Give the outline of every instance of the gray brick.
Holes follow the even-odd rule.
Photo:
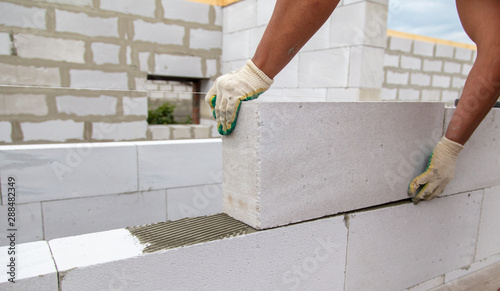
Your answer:
[[[443,62],[438,60],[424,60],[423,65],[423,70],[427,72],[441,72],[443,64]]]
[[[451,79],[452,78],[448,76],[438,75],[433,75],[432,80],[432,85],[433,87],[448,88],[450,87]]]
[[[386,79],[385,81],[387,84],[404,85],[408,84],[409,74],[410,73],[401,73],[389,71],[387,71],[386,74]]]
[[[389,45],[390,50],[394,51],[411,52],[412,45],[413,41],[410,39],[401,38],[395,37],[390,37],[390,47]]]
[[[414,41],[413,53],[417,55],[426,56],[432,57],[434,54],[434,44],[429,42],[419,41]]]

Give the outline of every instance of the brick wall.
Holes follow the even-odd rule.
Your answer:
[[[32,143],[130,140],[142,140],[147,138],[147,103],[148,89],[144,90],[144,80],[148,73],[203,78],[213,77],[220,72],[219,63],[221,51],[222,26],[221,7],[184,0],[147,0],[143,1],[93,0],[68,1],[64,0],[18,1],[1,0],[0,5],[0,85],[24,87],[0,87],[0,143]],[[145,91],[132,93],[127,90],[138,90]]]
[[[412,39],[412,34],[405,37],[389,35],[387,41],[387,48],[384,57],[384,80],[382,92],[382,100],[418,101],[441,101],[452,105],[455,99],[459,98],[468,74],[471,69],[476,56],[476,51],[472,45],[451,44],[445,44],[441,41],[429,38],[425,40]]]

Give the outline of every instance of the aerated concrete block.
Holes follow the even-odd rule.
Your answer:
[[[343,290],[347,231],[342,216],[319,220],[287,227],[263,231],[240,236],[146,254],[141,253],[145,246],[140,244],[126,229],[53,240],[49,242],[60,274],[60,290],[96,290],[113,288],[123,290],[307,290]]]
[[[27,28],[42,29],[46,29],[46,10],[38,8],[22,6],[4,2],[0,3],[0,24],[6,26],[11,26]]]
[[[3,266],[0,275],[0,290],[11,290],[15,291],[22,290],[58,290],[58,277],[57,272],[48,243],[44,241],[35,242],[16,245],[15,263],[16,265],[15,273],[16,278],[14,283],[7,281],[10,277],[7,273],[7,267]],[[8,254],[8,247],[0,247],[0,258],[2,265],[9,263],[11,258]]]
[[[407,188],[410,181],[424,169],[428,156],[442,135],[444,108],[442,103],[347,102],[307,103],[269,103],[256,101],[242,103],[237,127],[233,133],[223,139],[223,170],[224,212],[258,229],[273,227],[398,200],[407,199]]]
[[[18,182],[16,191],[23,194],[17,197],[17,203],[23,203],[104,195],[116,193],[137,192],[137,150],[135,145],[130,143],[97,143],[95,144],[78,144],[2,146],[0,150],[0,173],[3,201],[7,201],[8,177],[14,177]]]
[[[222,213],[222,184],[211,184],[209,185],[171,189],[167,189],[167,220],[176,220],[188,217],[195,217],[220,213]]]
[[[55,12],[56,24],[55,28],[57,32],[67,32],[80,34],[92,37],[100,36],[109,37],[118,37],[118,18],[116,17],[109,18],[97,17],[93,17],[85,13],[75,13],[57,9]]]
[[[500,210],[500,186],[495,186],[497,187],[489,188],[484,190],[484,197],[481,216],[481,220],[479,229],[479,233],[476,256],[476,262],[491,256],[500,254],[500,221],[498,217]]]
[[[474,257],[483,191],[476,191],[436,199],[416,205],[409,203],[349,214],[348,224],[349,228],[345,291],[368,290],[401,290],[429,280],[451,271],[467,266],[474,261]]]
[[[52,38],[39,36],[31,34],[14,34],[14,46],[16,47],[17,55],[22,58],[41,59],[74,63],[85,63],[84,57],[85,51],[85,43],[84,41],[59,38]]]
[[[57,238],[115,229],[125,227],[134,226],[166,221],[166,203],[165,190],[158,190],[156,191],[126,194],[110,195],[42,202],[43,212],[43,220],[45,240],[49,240]]]
[[[494,108],[489,113],[475,131],[467,143],[466,143],[457,160],[454,179],[448,185],[442,195],[457,193],[479,189],[488,188],[500,185],[500,137],[500,109]],[[445,111],[445,130],[455,110],[448,107]],[[469,105],[474,107],[474,104]]]
[[[44,239],[43,232],[42,217],[41,204],[37,202],[36,203],[16,204],[16,218],[15,225],[17,230],[16,243],[21,243],[37,241]],[[9,202],[6,198],[3,205],[0,205],[0,217],[5,218],[0,221],[0,228],[5,231],[10,228],[8,225],[8,214]],[[0,237],[0,246],[8,245],[10,241],[6,234]]]

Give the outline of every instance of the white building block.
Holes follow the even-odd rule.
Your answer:
[[[423,63],[423,70],[427,72],[441,72],[443,64],[443,62],[439,60],[429,60],[425,59]]]
[[[122,103],[123,113],[125,115],[146,116],[148,115],[148,101],[147,97],[123,97]]]
[[[399,100],[410,101],[416,101],[420,99],[420,90],[412,89],[406,89],[400,88],[399,91],[398,98]]]
[[[400,85],[404,85],[408,84],[409,78],[409,73],[407,72],[400,73],[400,72],[387,71],[386,76],[385,82],[388,84]]]
[[[475,50],[468,49],[464,48],[456,47],[455,50],[455,54],[454,58],[457,60],[459,60],[471,62],[472,60],[472,55]]]
[[[421,172],[432,149],[441,137],[444,114],[443,104],[439,103],[350,102],[286,103],[273,103],[261,102],[257,100],[242,103],[238,125],[231,135],[223,138],[224,180],[224,212],[259,229],[277,226],[403,199],[407,199],[407,189],[409,181]]]
[[[142,255],[143,246],[125,230],[121,230],[53,240],[49,243],[60,273],[65,274],[60,281],[62,290],[91,290],[111,286],[128,290],[203,290],[207,288],[217,290],[343,290],[347,230],[341,217],[334,217],[276,229],[174,249]],[[139,264],[145,272],[136,272]],[[169,268],[159,267],[169,262]]]
[[[8,142],[6,143],[12,142],[11,133],[12,135],[12,127],[11,123],[6,121],[2,121],[1,123],[0,121],[0,142]]]
[[[34,66],[19,66],[2,63],[0,63],[0,83],[4,85],[35,85],[39,86],[60,87],[61,85],[59,68],[36,67]]]
[[[192,138],[191,134],[191,130],[190,126],[182,125],[171,125],[170,127],[172,134],[172,138],[175,139],[190,139]]]
[[[421,70],[422,62],[420,58],[407,56],[402,55],[401,58],[401,65],[400,63],[401,68],[405,69],[416,70]]]
[[[387,101],[392,100],[396,100],[397,98],[397,90],[399,89],[393,88],[395,89],[383,88],[382,89],[381,96],[381,100]]]
[[[112,37],[118,37],[118,18],[116,17],[107,18],[99,17],[92,17],[85,13],[75,13],[56,9],[55,13],[56,21],[55,29],[59,32],[67,32],[80,34],[93,37],[99,36]]]
[[[357,290],[401,290],[439,276],[445,273],[468,265],[473,262],[479,222],[482,195],[482,191],[476,191],[437,199],[417,206],[410,203],[363,212],[354,213],[349,215],[349,224],[348,250],[346,268],[346,291]]]
[[[192,49],[203,49],[207,50],[214,49],[221,49],[222,45],[222,32],[220,31],[208,30],[199,28],[197,29],[190,29],[190,43],[189,47]]]
[[[476,261],[481,260],[496,254],[500,254],[500,232],[500,222],[498,218],[498,215],[500,207],[500,185],[492,188],[488,188],[484,190],[484,199],[482,209],[477,248]]]
[[[333,49],[301,53],[299,60],[299,87],[347,87],[348,83],[349,67],[349,48],[336,48],[338,49]]]
[[[333,11],[330,32],[330,47],[340,47],[352,45],[367,45],[376,47],[385,48],[386,44],[387,18],[387,5],[380,4],[366,1],[362,1],[351,5],[337,7],[334,12]]]
[[[236,33],[224,34],[222,41],[222,49],[223,53],[222,58],[223,61],[244,60],[251,58],[252,53],[250,49],[250,30],[246,30]]]
[[[45,95],[29,94],[11,94],[13,95],[0,94],[0,115],[6,115],[27,114],[41,116],[47,115],[48,111],[48,108]]]
[[[472,68],[472,65],[464,64],[463,63],[462,70],[462,75],[468,75],[470,72]]]
[[[191,129],[193,138],[197,139],[204,138],[210,138],[211,136],[211,126],[196,124],[192,125],[191,124]]]
[[[283,101],[288,101],[295,102],[293,101],[305,102],[308,100],[315,100],[316,102],[321,101],[326,101],[327,92],[327,88],[292,88],[290,89],[284,89],[283,92],[283,98],[282,96]]]
[[[253,28],[257,26],[257,0],[249,0],[245,1],[240,1],[228,6],[223,8],[223,29],[224,33],[230,33],[237,32],[248,29]]]
[[[413,72],[412,74],[411,72],[410,84],[414,85],[423,86],[430,86],[431,82],[431,77],[430,75],[421,73]]]
[[[447,88],[449,88],[451,84],[451,78],[450,76],[440,75],[433,75],[432,80],[432,87]]]
[[[171,189],[167,189],[167,212],[168,220],[176,220],[188,217],[195,217],[220,213],[222,213],[222,184],[209,184],[209,185],[190,187]]]
[[[206,76],[207,77],[211,78],[217,75],[217,71],[218,63],[219,63],[216,59],[212,60],[208,59],[210,60],[206,60],[207,67]]]
[[[455,77],[453,77],[452,80],[452,88],[462,89],[464,87],[466,80],[465,78]]]
[[[164,17],[167,19],[175,19],[184,21],[200,23],[205,24],[209,24],[209,15],[210,5],[203,3],[198,3],[193,1],[177,0],[162,0],[161,2],[163,6],[164,12]]]
[[[7,33],[0,33],[0,55],[11,55],[12,45],[11,38],[10,40],[10,35]]]
[[[16,243],[21,243],[37,241],[44,239],[43,233],[42,216],[41,206],[40,203],[36,203],[18,204],[16,203],[15,229],[17,229],[16,238]],[[0,205],[0,215],[6,219],[0,220],[0,227],[5,231],[10,228],[8,225],[8,199],[4,199],[4,205]],[[5,234],[0,237],[0,246],[4,246],[9,245],[10,241]],[[8,177],[3,178],[8,180]],[[6,198],[8,195],[5,195]]]
[[[31,122],[25,122],[21,123],[21,128],[23,133],[24,141],[55,141],[64,142],[70,140],[83,140],[84,122],[76,122],[72,120],[50,120],[52,121],[38,122],[39,123]]]
[[[66,96],[56,96],[56,105],[58,113],[75,114],[79,116],[99,115],[97,116],[116,115],[117,98],[115,97],[102,95],[98,97],[83,97],[64,95]]]
[[[145,120],[143,121],[138,121],[115,123],[97,122],[93,122],[92,127],[92,139],[97,140],[111,140],[115,141],[132,140],[146,139],[147,126],[149,126]]]
[[[164,54],[155,55],[155,73],[173,76],[196,77],[203,77],[202,70],[202,58],[194,56],[183,56]]]
[[[373,98],[373,96],[376,96],[372,89],[350,88],[327,88],[327,94],[326,101],[331,102],[337,102],[342,101],[349,102],[358,101],[362,98],[367,98],[365,99]]]
[[[302,52],[309,51],[326,49],[330,48],[330,37],[331,33],[330,30],[332,25],[331,22],[331,16],[330,19],[326,21],[323,25],[313,36],[304,46],[301,50]],[[259,4],[261,2],[274,2],[276,1],[263,0],[259,0]],[[272,12],[273,10],[269,11]]]
[[[167,140],[171,139],[171,131],[169,126],[167,125],[150,125],[149,124],[148,129],[151,133],[152,137],[152,140]]]
[[[46,240],[63,237],[108,230],[132,226],[142,225],[164,221],[167,219],[165,190],[138,193],[69,199],[54,201],[42,202],[43,208],[44,231]]]
[[[14,34],[14,43],[18,56],[22,58],[27,58],[44,59],[74,63],[84,63],[85,45],[85,41],[49,37],[45,37],[29,34]]]
[[[445,62],[444,65],[444,72],[447,73],[452,73],[450,74],[456,73],[460,73],[462,68],[462,66],[460,63],[452,62]]]
[[[365,46],[358,46],[354,47],[351,47],[350,51],[349,70],[349,81],[348,86],[358,88],[381,88],[384,77],[383,64],[385,49]]]
[[[385,54],[384,57],[384,67],[399,67],[400,56],[398,55],[393,55]]]
[[[467,143],[457,159],[456,170],[454,178],[448,185],[443,194],[450,194],[497,186],[500,185],[500,157],[498,153],[500,152],[500,139],[496,138],[500,135],[500,109],[493,108],[481,123]],[[455,109],[450,108],[445,110],[445,127],[446,129]],[[475,106],[473,103],[469,106]]]
[[[299,85],[299,58],[293,58],[287,65],[274,79],[274,84],[273,82],[272,88],[289,88],[298,89]]]
[[[432,57],[434,54],[434,48],[435,44],[433,43],[421,41],[414,41],[413,44],[413,52],[416,56],[417,55]]]
[[[159,22],[152,23],[144,21],[139,19],[134,21],[134,41],[143,41],[171,45],[182,45],[185,32],[185,28],[182,26],[170,24],[166,24]]]
[[[94,70],[82,70],[72,69],[69,71],[70,77],[70,87],[77,89],[87,88],[92,89],[121,89],[128,90],[128,78],[127,73],[116,72],[106,72]]]
[[[441,58],[447,58],[452,59],[454,55],[454,47],[452,46],[440,44],[436,44],[436,49],[435,56]]]
[[[57,272],[48,243],[44,241],[20,244],[16,246],[16,276],[15,283],[8,282],[9,275],[7,273],[7,267],[4,266],[0,276],[0,289],[5,290],[58,290],[58,276]],[[0,259],[5,266],[10,260],[10,256],[8,256],[8,247],[0,247]]]
[[[155,14],[154,14],[156,7],[155,0],[144,0],[139,2],[132,0],[100,0],[100,9],[114,11],[123,13],[128,14],[133,14],[148,17],[154,18]]]
[[[137,143],[138,147],[139,161],[139,191],[180,187],[186,187],[200,185],[221,183],[222,162],[221,151],[221,140],[217,139],[207,139],[205,140],[165,141],[157,142],[141,142]]]
[[[5,2],[1,2],[0,5],[0,24],[6,26],[13,26],[27,28],[42,29],[46,29],[46,10],[44,9],[17,5]]]
[[[65,199],[103,195],[116,193],[137,192],[137,156],[135,144],[129,143],[95,143],[93,144],[71,144],[49,145],[4,146],[0,152],[0,164],[2,196],[6,202],[8,185],[7,177],[11,176],[22,182],[18,182],[18,192],[24,194],[18,196],[18,203]]]
[[[93,4],[92,0],[36,0],[34,1],[43,2],[47,2],[63,4],[67,5],[80,6],[87,6],[92,7],[93,5]]]
[[[148,72],[150,71],[149,66],[149,60],[151,53],[149,52],[141,52],[138,54],[140,65],[140,70],[143,71]]]
[[[94,62],[99,65],[106,64],[119,64],[119,58],[120,46],[115,44],[103,43],[97,42],[99,43],[92,43],[91,47],[92,51],[93,57]]]
[[[390,43],[389,48],[392,52],[393,51],[411,52],[413,41],[414,40],[404,38],[400,38],[392,36],[392,37],[388,38],[390,39],[389,43]]]
[[[460,95],[458,91],[444,90],[442,92],[441,101],[444,102],[445,102],[450,105],[454,104],[455,100],[459,98]]]
[[[440,101],[440,95],[441,91],[439,90],[427,90],[423,89],[421,93],[421,100],[424,101]]]
[[[276,4],[276,0],[257,0],[257,24],[258,26],[262,26],[267,25],[271,17],[274,10],[274,8]]]

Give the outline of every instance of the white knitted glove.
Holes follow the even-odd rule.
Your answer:
[[[408,194],[416,205],[418,203],[422,200],[430,200],[441,194],[444,190],[447,184],[451,181],[454,176],[456,160],[460,152],[464,146],[460,144],[443,137],[440,142],[436,145],[430,157],[428,165],[424,173],[413,179],[410,183],[408,190]]]
[[[212,109],[214,117],[217,121],[218,132],[222,135],[229,135],[235,128],[241,102],[258,98],[263,93],[272,85],[273,81],[250,60],[248,60],[245,66],[235,71],[217,78],[213,86],[205,97],[205,101],[209,104]]]

